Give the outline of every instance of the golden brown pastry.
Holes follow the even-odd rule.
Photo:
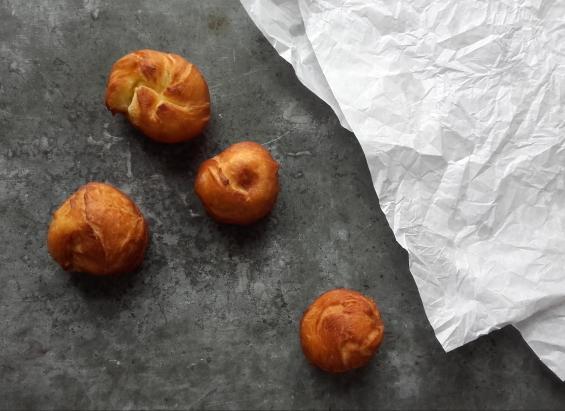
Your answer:
[[[83,186],[66,200],[54,213],[48,232],[48,250],[52,257],[67,271],[83,272],[95,275],[108,275],[129,272],[137,268],[142,262],[148,242],[148,229],[144,217],[134,202],[126,195],[109,184],[92,182]]]
[[[218,155],[204,162],[200,167],[196,178],[195,189],[198,196],[209,214],[216,220],[223,223],[243,225],[252,223],[267,215],[275,204],[279,190],[278,175],[278,164],[262,145],[252,142],[242,142],[233,145]]]
[[[138,128],[149,137],[160,142],[175,143],[190,140],[202,133],[210,118],[210,98],[207,83],[197,67],[178,55],[150,50],[139,50],[120,58],[112,67],[107,85],[105,101],[107,107],[113,114],[122,113]]]
[[[334,289],[323,294],[314,301],[305,312],[301,320],[300,337],[303,351],[308,360],[321,369],[333,373],[339,373],[364,366],[373,356],[382,342],[384,330],[384,326],[379,312],[374,301],[358,292],[347,289]]]

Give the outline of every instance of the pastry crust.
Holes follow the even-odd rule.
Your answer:
[[[339,373],[364,366],[373,356],[382,342],[384,331],[384,326],[378,309],[374,301],[360,293],[349,289],[334,289],[323,294],[314,301],[305,312],[302,318],[300,328],[300,338],[303,351],[308,360],[322,370],[332,373]]]
[[[109,275],[133,271],[142,263],[148,242],[148,229],[144,217],[134,202],[126,195],[109,184],[92,182],[83,186],[66,200],[54,213],[48,232],[48,249],[51,256],[67,271],[83,272],[95,275]]]
[[[196,66],[179,55],[151,50],[139,50],[126,55],[118,60],[112,67],[107,84],[105,100],[106,106],[113,113],[123,113],[131,123],[152,139],[166,143],[175,143],[190,140],[201,134],[210,119],[210,98],[207,84],[203,76]]]
[[[278,164],[262,145],[252,142],[242,142],[233,145],[218,155],[206,161],[200,166],[195,183],[195,191],[209,214],[219,222],[231,224],[245,225],[250,224],[266,216],[272,209],[276,201],[279,190],[278,175]]]

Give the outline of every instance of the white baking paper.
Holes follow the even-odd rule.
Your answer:
[[[565,157],[564,145],[565,53],[565,2],[524,1],[384,0],[241,0],[254,21],[275,47],[295,68],[301,80],[335,110],[340,119],[354,131],[365,152],[380,203],[399,243],[409,251],[410,265],[430,321],[442,346],[448,351],[506,324],[515,324],[535,352],[560,378],[565,379]]]
[[[262,33],[270,42],[278,53],[288,62],[292,65],[300,81],[333,109],[343,127],[351,130],[342,113],[316,59],[314,52],[306,35],[297,0],[291,1],[280,1],[274,0],[256,1],[242,1],[244,6],[257,24]]]

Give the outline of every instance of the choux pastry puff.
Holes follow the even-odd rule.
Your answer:
[[[94,275],[111,275],[133,271],[142,263],[148,243],[148,229],[146,221],[136,204],[126,195],[109,184],[92,182],[81,187],[65,201],[54,213],[48,232],[48,250],[53,259],[59,263],[65,271],[82,272]]]
[[[191,140],[202,133],[210,118],[210,98],[207,84],[202,74],[196,66],[179,55],[151,50],[139,50],[120,58],[112,67],[107,84],[105,101],[107,107],[113,114],[120,113],[126,116],[132,124],[147,136],[161,143],[175,143]]]
[[[200,166],[195,183],[195,191],[202,202],[209,215],[219,222],[228,224],[245,225],[253,223],[267,215],[272,209],[276,201],[279,190],[278,173],[278,164],[262,145],[252,142],[241,142],[231,146],[216,156],[206,161]]]
[[[369,362],[378,349],[383,339],[384,327],[380,314],[374,301],[359,292],[347,289],[334,289],[323,294],[314,301],[307,309],[302,318],[300,326],[300,338],[303,351],[308,360],[322,370],[332,373],[340,373],[364,366]]]

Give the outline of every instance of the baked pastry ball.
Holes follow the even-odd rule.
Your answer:
[[[163,143],[175,143],[190,140],[201,134],[210,119],[210,98],[207,83],[197,67],[179,55],[150,50],[139,50],[122,57],[113,65],[108,80],[105,100],[107,108],[113,113],[123,113],[130,122],[150,138]]]
[[[334,289],[323,294],[314,301],[305,312],[302,318],[300,328],[300,338],[303,351],[308,360],[322,370],[332,373],[340,373],[364,366],[374,355],[382,342],[384,331],[384,327],[380,314],[374,301],[360,293],[349,289]]]
[[[53,215],[48,232],[48,249],[51,256],[67,271],[81,272],[97,275],[109,275],[134,271],[141,263],[148,244],[148,227],[142,214],[134,202],[126,195],[109,184],[93,182],[85,185],[63,202]]]
[[[242,142],[233,145],[216,156],[206,161],[200,166],[195,183],[195,191],[209,214],[219,222],[231,224],[245,225],[250,224],[266,216],[272,209],[276,201],[279,190],[278,175],[278,164],[262,145],[252,142]]]

